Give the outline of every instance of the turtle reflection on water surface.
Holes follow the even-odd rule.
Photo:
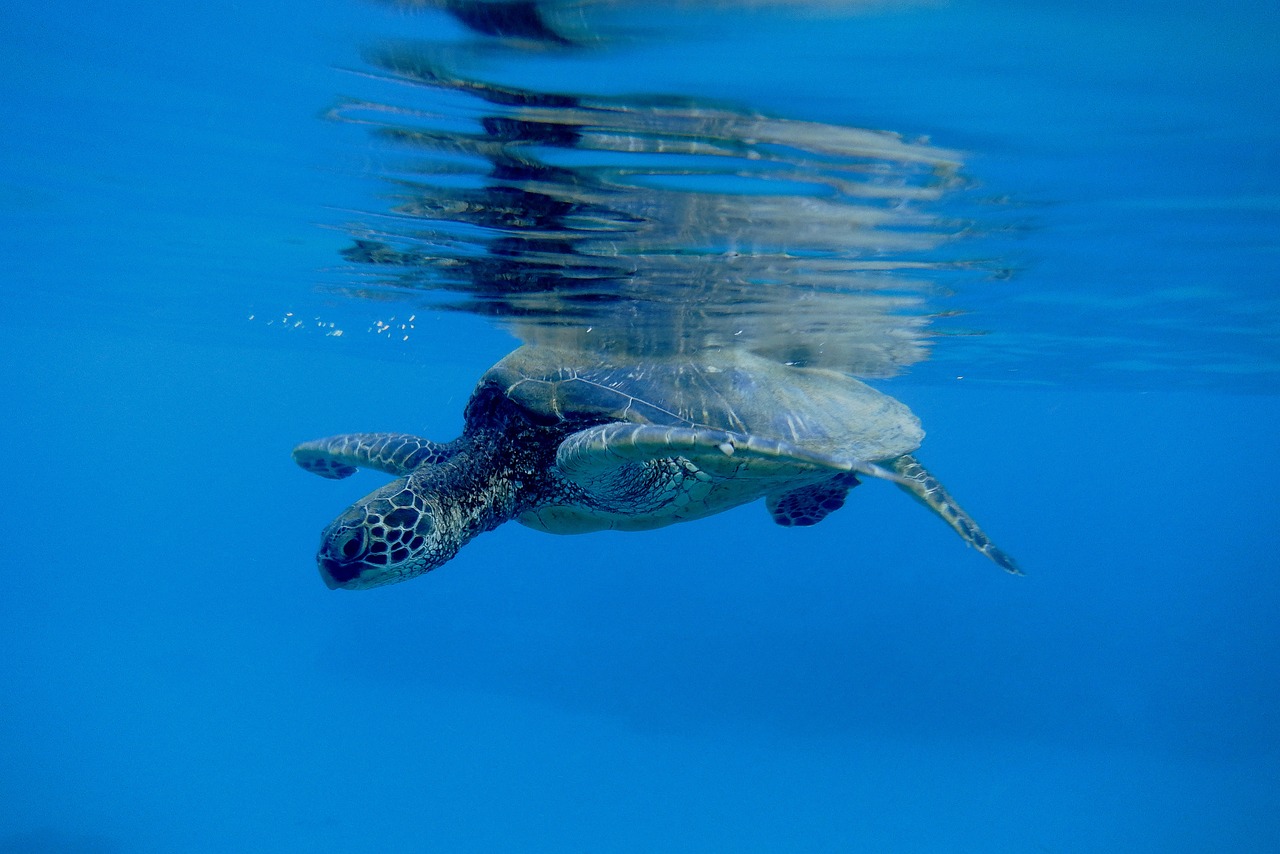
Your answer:
[[[351,506],[324,531],[317,559],[324,580],[332,588],[362,589],[404,580],[444,565],[470,539],[511,519],[550,533],[648,529],[708,516],[763,497],[776,523],[787,526],[813,525],[841,506],[860,475],[893,480],[941,517],[968,543],[1007,571],[1019,572],[1013,560],[998,548],[912,455],[924,436],[918,420],[904,404],[858,381],[832,371],[790,367],[744,352],[728,350],[704,354],[698,361],[647,359],[614,362],[582,353],[527,346],[514,351],[484,374],[466,407],[464,434],[450,443],[438,443],[407,434],[350,434],[304,443],[292,452],[298,465],[327,478],[345,478],[364,466],[399,477]]]

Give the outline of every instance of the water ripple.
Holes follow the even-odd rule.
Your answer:
[[[367,127],[383,157],[387,208],[360,212],[348,228],[354,241],[342,254],[350,266],[337,290],[356,297],[400,299],[492,316],[528,342],[640,355],[690,354],[713,347],[739,346],[788,363],[834,368],[862,376],[889,376],[927,356],[934,297],[977,266],[949,247],[975,228],[948,200],[966,187],[961,154],[895,133],[766,115],[742,105],[671,95],[604,96],[524,88],[489,81],[473,70],[511,46],[401,43],[368,51],[363,76],[393,90],[395,97],[344,100],[332,106],[331,119]]]

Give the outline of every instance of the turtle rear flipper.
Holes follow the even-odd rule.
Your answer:
[[[453,443],[442,444],[409,434],[393,433],[357,433],[340,435],[299,444],[292,452],[293,460],[303,468],[328,479],[342,479],[350,476],[362,467],[397,476],[404,476],[423,465],[439,463],[449,458],[454,452]]]
[[[821,521],[828,515],[843,506],[849,490],[861,483],[853,473],[843,473],[813,485],[767,496],[766,507],[777,524],[787,527],[811,526]]]
[[[893,461],[890,466],[901,477],[897,481],[902,488],[938,515],[970,545],[1005,570],[1013,574],[1022,574],[1013,558],[995,545],[974,520],[956,501],[937,479],[932,475],[909,453]]]

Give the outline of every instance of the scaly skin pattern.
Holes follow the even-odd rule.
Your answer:
[[[843,506],[849,491],[860,483],[853,473],[841,473],[812,486],[786,492],[776,496],[770,496],[768,508],[776,523],[785,527],[807,527],[818,523],[828,515]]]
[[[518,489],[509,469],[489,464],[487,448],[482,444],[467,442],[442,463],[424,467],[380,489],[355,504],[325,530],[317,560],[325,581],[332,587],[365,588],[407,579],[432,569],[451,559],[467,541],[513,517],[518,501]]]
[[[589,503],[587,493],[554,474],[554,452],[562,437],[576,428],[574,424],[536,425],[502,398],[489,398],[493,408],[472,421],[462,437],[445,446],[418,440],[420,448],[434,448],[440,452],[401,478],[358,501],[325,529],[316,559],[325,582],[332,588],[362,589],[401,581],[427,572],[447,562],[471,539],[545,502]],[[307,454],[325,454],[371,467],[372,456],[362,452],[347,454],[345,448],[379,447],[366,439],[338,437],[301,446]]]

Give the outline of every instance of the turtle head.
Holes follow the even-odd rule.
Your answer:
[[[353,505],[325,528],[316,560],[322,577],[330,588],[363,589],[405,580],[437,568],[451,558],[462,544],[461,536],[450,534],[448,525],[440,524],[438,505],[430,500],[411,475],[379,489]]]

